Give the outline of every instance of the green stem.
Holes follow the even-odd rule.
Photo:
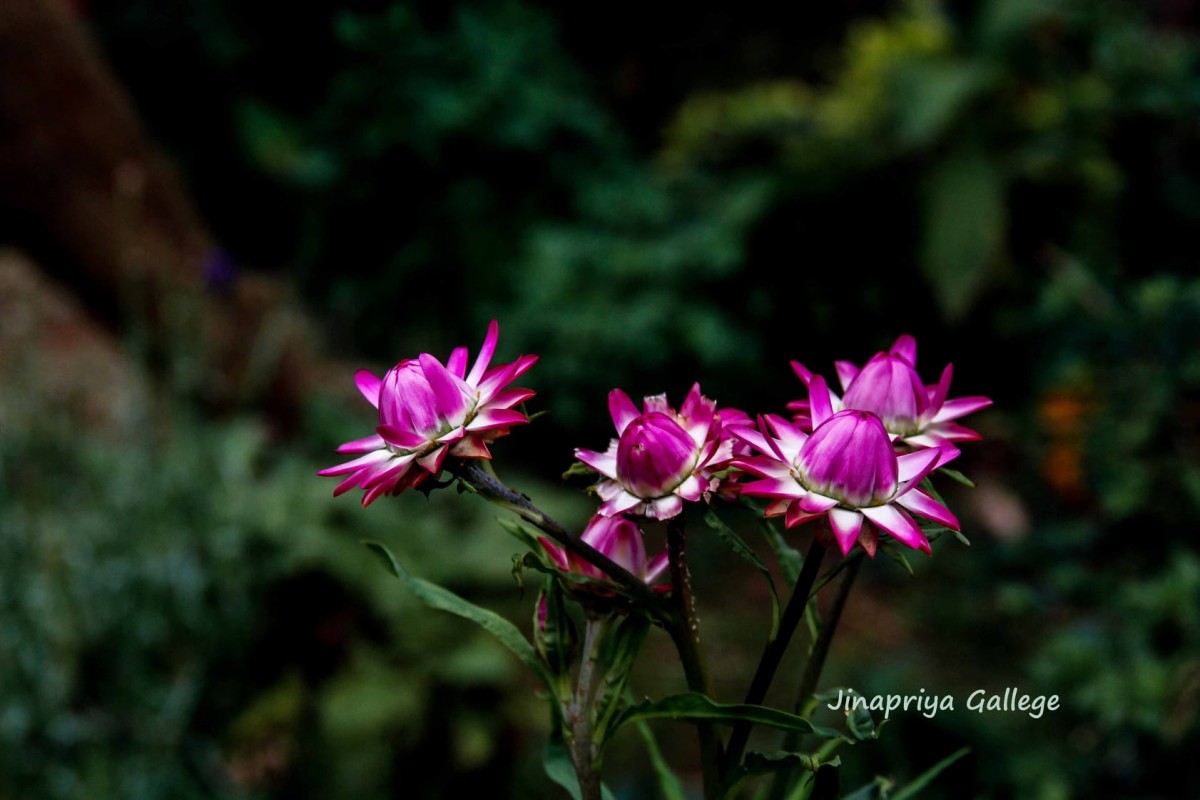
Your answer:
[[[817,688],[830,647],[849,595],[863,562],[863,552],[848,559],[847,573],[839,585],[826,619],[813,646],[800,681],[798,693],[794,709],[796,714],[807,717],[811,710],[811,699]],[[788,793],[792,770],[783,769],[777,773],[768,800],[782,800]],[[793,731],[786,735],[783,745],[784,752],[794,751],[799,745],[800,735]]]
[[[771,683],[799,623],[803,618],[810,594],[827,549],[814,538],[804,561],[794,589],[782,616],[776,636],[767,642],[755,674],[744,700],[745,704],[760,705],[764,700]],[[735,724],[727,747],[725,763],[727,769],[732,769],[739,764],[749,737],[752,723],[743,720]]]
[[[477,493],[490,501],[515,513],[545,533],[574,554],[601,570],[659,621],[664,621],[668,615],[662,598],[649,589],[644,582],[579,538],[573,535],[564,527],[539,509],[526,497],[514,491],[473,463],[466,463],[450,468],[451,472],[468,484]]]
[[[596,672],[600,641],[606,629],[608,620],[589,617],[586,621],[581,661],[572,698],[564,711],[567,740],[572,761],[580,786],[582,800],[601,800],[602,792],[600,775],[596,765],[597,748],[593,735],[593,715],[598,676]]]
[[[708,672],[702,649],[698,618],[692,593],[690,572],[686,559],[686,535],[682,515],[678,515],[667,522],[667,541],[672,583],[671,596],[675,604],[676,615],[667,628],[679,654],[689,689],[711,698],[712,694]],[[711,800],[720,797],[721,777],[721,749],[713,724],[699,721],[696,725],[699,742],[705,800]]]

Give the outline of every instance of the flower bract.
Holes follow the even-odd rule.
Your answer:
[[[774,414],[760,418],[758,428],[738,428],[734,433],[760,454],[734,459],[734,465],[757,478],[741,486],[744,495],[769,498],[766,516],[784,516],[788,528],[825,517],[843,554],[847,554],[857,541],[873,556],[877,539],[876,527],[912,548],[930,553],[929,541],[910,515],[909,511],[956,530],[959,521],[939,502],[917,486],[938,464],[958,453],[933,447],[898,455],[883,422],[872,412],[850,408],[834,413],[823,378],[815,375],[809,383],[813,429],[810,433]]]
[[[445,365],[429,353],[399,362],[381,379],[365,369],[354,376],[360,392],[379,412],[375,434],[340,445],[338,452],[356,454],[357,458],[319,472],[323,476],[345,476],[334,490],[335,496],[357,487],[364,489],[363,507],[385,494],[398,494],[421,483],[439,472],[446,457],[490,459],[487,443],[508,433],[510,427],[528,422],[527,416],[513,408],[534,395],[532,390],[508,387],[537,361],[536,355],[521,356],[510,364],[490,366],[498,338],[498,324],[492,321],[481,349],[469,372],[467,348],[455,348]]]
[[[634,522],[620,515],[609,517],[598,513],[589,522],[581,536],[582,540],[647,584],[651,583],[662,574],[668,564],[668,555],[666,550],[652,559],[648,559],[642,532]],[[600,569],[557,544],[544,537],[540,537],[540,542],[555,565],[561,570],[597,580],[605,581],[609,578]]]
[[[915,370],[917,347],[915,338],[902,334],[887,352],[876,353],[861,369],[848,361],[837,361],[835,366],[843,391],[841,398],[829,390],[830,404],[834,410],[853,409],[868,411],[879,417],[893,439],[918,448],[951,446],[951,442],[979,439],[977,432],[958,424],[955,420],[991,405],[991,399],[981,396],[947,399],[953,371],[952,365],[946,365],[937,384],[925,385]],[[810,405],[805,399],[788,404],[796,413],[795,422],[807,431],[813,428]],[[814,374],[797,360],[790,365],[807,388],[811,385]]]
[[[605,477],[596,487],[603,502],[599,512],[607,517],[627,512],[659,519],[672,518],[682,511],[684,501],[699,501],[717,486],[715,473],[730,461],[733,444],[729,425],[722,424],[716,410],[716,403],[701,394],[699,384],[694,384],[678,412],[669,405],[665,394],[645,397],[641,412],[624,391],[615,388],[609,395],[609,410],[618,434],[605,452],[576,449],[576,458]]]

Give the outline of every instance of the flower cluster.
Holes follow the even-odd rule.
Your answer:
[[[616,434],[605,451],[575,449],[576,459],[601,476],[594,489],[602,502],[581,539],[646,583],[652,583],[666,565],[665,554],[648,560],[642,530],[627,515],[648,520],[669,520],[682,513],[685,503],[734,498],[739,494],[767,499],[766,516],[782,516],[787,528],[823,518],[829,526],[817,535],[834,540],[845,554],[857,543],[873,556],[880,530],[912,548],[930,552],[930,544],[912,514],[958,530],[957,518],[920,484],[934,470],[959,456],[955,443],[980,438],[955,420],[991,404],[984,396],[947,399],[953,370],[948,364],[935,384],[926,384],[916,371],[916,341],[904,334],[886,352],[878,352],[860,368],[844,360],[834,364],[843,391],[840,395],[800,362],[790,364],[807,389],[807,398],[789,403],[792,420],[768,413],[753,420],[739,409],[721,408],[694,384],[677,410],[663,394],[644,397],[640,409],[622,389],[612,389],[607,402]],[[343,445],[338,450],[358,457],[318,474],[343,477],[334,494],[362,487],[364,507],[385,494],[398,494],[438,474],[446,458],[489,459],[488,443],[529,419],[515,408],[535,393],[509,386],[538,360],[535,356],[521,356],[511,363],[491,367],[499,330],[493,320],[479,354],[468,373],[466,348],[454,349],[445,365],[429,353],[399,362],[381,379],[363,370],[355,378],[360,391],[379,412],[375,434]],[[542,542],[550,561],[562,570],[603,581],[603,572],[546,539]]]
[[[791,423],[775,415],[762,416],[756,429],[740,429],[734,433],[759,454],[735,459],[733,464],[758,479],[742,485],[744,495],[768,498],[767,516],[784,516],[788,528],[824,517],[843,555],[857,543],[873,556],[880,530],[912,548],[930,552],[929,542],[910,514],[915,514],[958,531],[958,520],[945,506],[918,486],[932,470],[949,462],[960,453],[952,442],[979,438],[978,434],[952,421],[991,404],[989,398],[975,397],[947,400],[953,367],[946,366],[937,384],[926,385],[915,372],[916,342],[911,336],[900,336],[889,351],[875,354],[861,370],[845,360],[835,364],[845,394],[839,398],[824,381],[797,361],[791,365],[808,389],[808,399],[788,404],[797,413]]]

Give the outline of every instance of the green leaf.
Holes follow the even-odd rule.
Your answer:
[[[546,576],[534,610],[533,630],[535,646],[551,673],[564,677],[559,688],[565,695],[570,695],[569,674],[577,644],[577,635],[570,617],[566,612],[561,584],[552,577]],[[543,606],[545,610],[545,619],[539,619]]]
[[[977,299],[1003,247],[1006,218],[1003,177],[994,163],[980,153],[965,149],[948,156],[929,176],[925,188],[921,266],[947,319],[961,319]]]
[[[798,578],[802,567],[802,558],[800,552],[789,546],[776,528],[769,520],[760,517],[759,522],[761,528],[768,543],[771,547],[775,555],[783,576],[788,585],[794,585]]]
[[[961,63],[943,61],[911,64],[897,73],[897,95],[900,100],[897,127],[897,138],[905,147],[925,147],[940,137],[964,111],[968,104],[985,84],[985,75],[980,69]]]
[[[562,479],[567,480],[572,477],[579,476],[595,477],[597,474],[594,470],[581,462],[576,461],[566,470],[562,474]]]
[[[475,605],[446,589],[410,574],[383,543],[372,540],[363,540],[363,544],[369,548],[392,574],[399,578],[416,597],[433,609],[445,611],[473,622],[487,631],[544,681],[549,687],[551,679],[535,650],[515,625],[492,611]]]
[[[539,554],[544,552],[540,540],[540,534],[534,529],[516,520],[509,518],[497,518],[496,520],[501,527],[520,542],[531,549],[534,553]]]
[[[976,484],[959,471],[944,467],[936,469],[937,473],[942,474],[959,483],[970,488],[975,488]]]
[[[773,640],[778,632],[780,612],[778,594],[770,570],[757,556],[741,537],[718,517],[714,509],[710,506],[704,517],[706,523],[730,548],[737,555],[757,569],[764,578],[768,586],[772,602],[772,613],[769,639]]]
[[[627,680],[651,624],[644,616],[630,613],[609,626],[600,643],[599,661],[604,670],[603,681],[599,689],[595,703],[594,735],[597,746],[603,747],[607,740],[607,732],[612,721],[622,707]]]
[[[683,786],[664,758],[650,727],[645,721],[639,720],[634,723],[645,744],[646,750],[657,778],[660,791],[664,800],[686,800],[686,796]]]
[[[735,797],[743,784],[752,779],[784,769],[790,770],[797,768],[815,773],[824,763],[835,767],[841,764],[839,756],[823,763],[816,755],[804,753],[778,751],[768,753],[750,752],[745,755],[742,765],[732,770],[729,775],[725,796],[730,798]]]
[[[756,705],[742,704],[719,704],[702,694],[690,692],[667,697],[657,701],[647,700],[626,710],[615,723],[614,729],[638,720],[665,719],[688,722],[705,721],[731,725],[743,720],[781,730],[816,735],[826,738],[841,738],[848,742],[852,740],[834,729],[813,725],[805,718],[779,710]]]
[[[901,546],[894,545],[891,540],[881,538],[879,545],[879,549],[889,558],[903,567],[911,577],[914,573],[913,569],[904,552]]]
[[[878,729],[869,710],[860,705],[856,705],[847,717],[847,727],[853,737],[861,741],[872,740],[878,738]]]
[[[554,783],[565,789],[573,800],[581,800],[581,792],[577,776],[571,763],[561,731],[556,726],[548,738],[543,753],[543,767],[546,774]]]
[[[942,772],[954,763],[970,753],[970,747],[964,747],[938,762],[892,796],[890,800],[907,800],[926,788]]]

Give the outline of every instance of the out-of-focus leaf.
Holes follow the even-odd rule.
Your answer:
[[[655,773],[663,800],[686,800],[686,795],[681,782],[664,758],[650,727],[645,721],[639,720],[634,723],[642,738]]]
[[[970,747],[964,747],[935,764],[891,797],[890,800],[907,800],[917,794],[924,789],[946,769],[970,752]]]
[[[953,320],[960,319],[971,307],[983,288],[995,261],[1000,257],[1007,221],[1004,193],[1004,180],[996,164],[981,153],[964,148],[951,154],[930,174],[925,186],[921,267],[946,317]]]

